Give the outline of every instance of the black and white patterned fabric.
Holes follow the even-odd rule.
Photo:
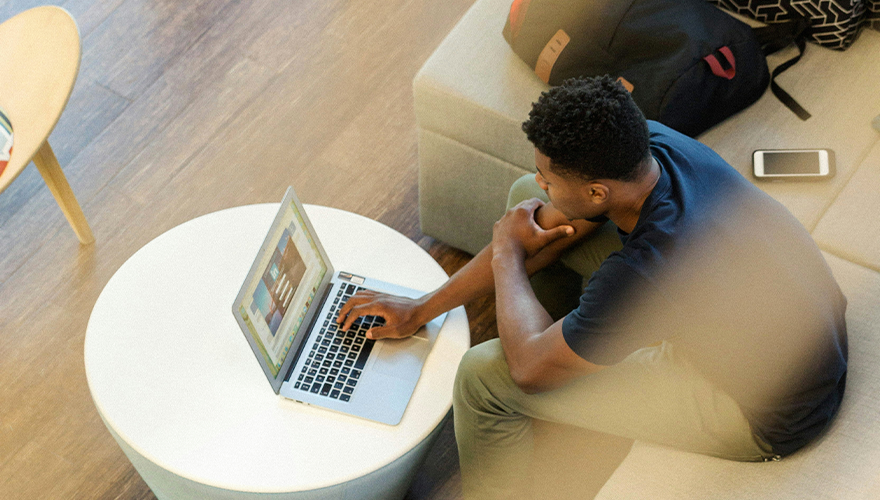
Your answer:
[[[869,11],[867,15],[867,23],[870,24],[870,27],[880,32],[880,1],[873,0],[869,2]]]
[[[820,45],[837,50],[844,50],[852,44],[863,27],[868,26],[880,30],[880,0],[707,0],[729,11],[767,23],[780,23],[791,19],[797,14],[810,20],[811,26],[808,33],[812,41]]]

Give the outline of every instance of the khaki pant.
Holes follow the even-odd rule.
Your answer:
[[[464,356],[458,370],[453,399],[455,424],[465,496],[471,499],[528,498],[532,445],[531,420],[536,418],[733,460],[761,461],[774,456],[769,446],[755,436],[737,403],[706,380],[687,360],[677,356],[674,344],[668,342],[638,350],[619,363],[594,374],[579,378],[556,390],[532,395],[521,392],[511,378],[499,340],[495,339],[473,347]],[[621,247],[613,228],[604,228],[600,233],[569,253],[563,260],[566,266],[588,276],[610,252]],[[510,206],[530,197],[546,198],[530,175],[518,180],[511,190]],[[553,280],[537,275],[532,285],[550,288]],[[553,275],[569,272],[558,267],[548,271]],[[550,292],[537,293],[539,299]]]

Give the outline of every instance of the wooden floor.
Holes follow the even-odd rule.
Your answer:
[[[83,364],[83,340],[90,311],[105,284],[126,259],[150,240],[188,219],[228,207],[280,200],[288,184],[294,184],[304,201],[353,211],[391,226],[425,247],[451,273],[470,257],[421,235],[417,223],[417,147],[411,83],[414,74],[474,0],[70,0],[66,1],[0,0],[0,21],[37,4],[57,3],[76,17],[84,44],[80,76],[67,108],[50,140],[98,240],[93,246],[81,247],[32,164],[0,199],[0,499],[154,498],[105,428],[90,399]],[[461,498],[454,434],[448,426],[407,495],[412,499]],[[493,302],[489,300],[468,309],[474,343],[496,336]]]

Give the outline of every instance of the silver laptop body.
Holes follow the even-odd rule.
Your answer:
[[[361,288],[414,298],[421,296],[423,292],[334,269],[293,189],[289,187],[280,208],[232,307],[232,312],[276,393],[293,400],[391,425],[399,424],[419,377],[424,361],[435,341],[446,314],[440,315],[408,339],[374,341],[364,338],[363,333],[374,320],[381,325],[382,318],[367,317],[359,319],[349,331],[340,331],[335,321],[338,310],[349,296]],[[358,251],[355,242],[350,251]]]

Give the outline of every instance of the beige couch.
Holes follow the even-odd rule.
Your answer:
[[[809,45],[803,60],[778,80],[814,116],[805,123],[781,105],[769,91],[756,104],[698,137],[749,179],[752,149],[827,147],[836,151],[837,177],[818,183],[759,183],[760,187],[784,204],[805,225],[819,245],[849,301],[847,313],[850,362],[847,392],[840,414],[827,434],[805,449],[777,463],[751,464],[724,461],[638,442],[596,497],[604,499],[639,498],[664,499],[698,498],[851,499],[880,499],[880,236],[880,134],[870,124],[880,111],[880,32],[865,30],[851,49],[840,53]],[[510,49],[501,35],[510,0],[478,0],[420,70],[413,83],[419,134],[421,224],[423,232],[474,254],[490,240],[492,224],[503,212],[508,188],[516,178],[533,170],[533,149],[519,129],[533,102],[546,87]]]

